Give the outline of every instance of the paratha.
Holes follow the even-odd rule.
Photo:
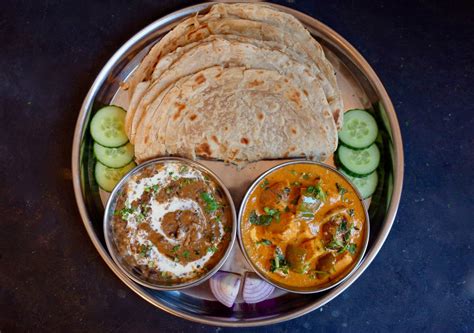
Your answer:
[[[143,114],[155,112],[155,108],[149,106],[160,94],[163,90],[179,78],[192,74],[209,67],[219,65],[275,70],[286,76],[302,89],[314,106],[314,112],[320,112],[322,108],[329,108],[327,101],[315,68],[294,60],[286,54],[274,49],[262,48],[245,42],[240,42],[241,38],[235,37],[234,41],[215,36],[211,36],[206,43],[200,43],[191,47],[184,47],[164,57],[162,62],[171,63],[168,59],[172,57],[176,59],[167,70],[159,69],[161,62],[157,65],[153,74],[156,78],[146,91],[142,95],[139,103],[135,108],[135,112],[129,130],[129,138],[134,144],[137,132],[141,130],[139,126],[152,125],[147,121],[142,122]]]
[[[289,79],[275,71],[240,67],[229,67],[215,66],[181,79],[169,90],[151,120],[152,126],[135,148],[136,157],[140,161],[156,156],[177,155],[190,158],[203,157],[238,163],[267,159],[298,157],[320,160],[325,160],[337,147],[337,132],[332,115],[328,109],[323,112],[314,112],[306,96],[302,90],[291,83]],[[167,124],[165,129],[157,130],[161,120],[154,119],[164,113]]]
[[[342,101],[332,67],[327,60],[321,47],[304,28],[300,22],[290,15],[279,11],[267,5],[257,4],[219,4],[212,6],[209,14],[188,18],[179,24],[152,48],[128,82],[132,101],[127,118],[126,129],[130,134],[136,105],[133,101],[139,100],[151,83],[152,74],[159,65],[167,62],[161,62],[163,57],[181,47],[198,42],[212,35],[221,34],[251,38],[261,43],[270,43],[273,48],[276,44],[279,50],[284,52],[290,50],[293,54],[297,53],[301,62],[312,63],[320,70],[318,77],[325,92],[327,100],[330,106],[337,126],[340,127],[342,120]]]

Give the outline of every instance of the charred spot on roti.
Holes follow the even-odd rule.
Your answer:
[[[335,97],[333,96],[328,96],[327,99],[328,103],[333,103],[335,101]]]
[[[294,146],[292,146],[289,148],[290,152],[294,152],[296,149],[296,147]]]
[[[255,79],[256,80],[251,81],[248,85],[248,88],[251,88],[256,87],[263,84],[263,81]]]
[[[195,114],[191,114],[189,118],[192,122],[193,121],[197,118],[197,115]]]
[[[257,117],[259,120],[263,120],[264,118],[264,114],[262,113],[258,113]]]
[[[173,120],[177,120],[179,118],[182,111],[183,110],[187,107],[186,106],[185,104],[175,102],[175,107],[176,107],[178,111],[173,115]]]
[[[199,28],[193,30],[187,33],[188,40],[189,39],[193,39],[198,40],[203,38],[203,34],[201,30],[202,28],[206,28],[207,27],[207,23],[206,25],[204,25]]]
[[[250,142],[249,141],[247,138],[243,137],[242,137],[240,141],[241,141],[241,143],[246,145]]]
[[[195,82],[199,85],[205,82],[206,80],[206,79],[202,73],[201,73],[195,78]]]
[[[208,157],[212,155],[212,152],[208,143],[206,142],[202,142],[196,149],[196,153],[201,156]]]
[[[212,135],[211,138],[215,143],[219,144],[218,138],[214,135]]]
[[[289,99],[298,105],[302,104],[301,103],[300,96],[302,95],[297,91],[295,90],[291,93],[290,94]]]
[[[284,158],[288,158],[289,154],[288,150],[287,153],[286,151],[283,155]]]
[[[304,92],[305,96],[308,96],[309,95],[306,89],[303,89],[303,94]]]
[[[231,150],[230,155],[230,160],[235,160],[235,158],[239,152],[240,150],[236,148],[235,148]]]
[[[297,132],[295,128],[291,128],[291,132],[295,135],[297,134]]]

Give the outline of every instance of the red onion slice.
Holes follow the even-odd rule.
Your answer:
[[[245,302],[250,304],[257,303],[263,301],[269,297],[274,291],[275,287],[266,282],[254,274],[247,274],[245,278],[243,289],[243,298]]]
[[[239,275],[233,273],[221,272],[217,272],[210,280],[211,291],[218,301],[228,307],[232,307],[235,301],[239,291],[241,282],[241,279]]]

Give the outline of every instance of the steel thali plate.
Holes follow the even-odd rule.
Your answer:
[[[136,67],[152,45],[185,17],[207,9],[213,3],[205,3],[189,7],[170,14],[150,24],[127,41],[109,60],[97,77],[84,100],[76,125],[72,153],[72,165],[75,196],[84,225],[96,249],[110,268],[127,286],[144,299],[160,309],[182,318],[201,323],[222,326],[255,326],[273,324],[298,317],[322,306],[339,295],[355,281],[371,263],[379,251],[390,231],[399,205],[403,180],[403,149],[399,126],[393,106],[387,93],[374,71],[357,50],[342,37],[321,22],[298,11],[279,5],[274,6],[297,17],[322,45],[329,60],[334,66],[346,109],[359,108],[369,108],[373,110],[380,124],[382,160],[378,188],[370,203],[369,212],[371,223],[370,240],[365,257],[352,276],[336,287],[323,293],[306,295],[286,293],[278,290],[266,301],[256,304],[237,303],[231,310],[215,301],[206,283],[190,289],[178,291],[155,291],[141,286],[128,278],[116,265],[107,251],[104,239],[102,221],[107,194],[99,189],[93,177],[93,165],[92,140],[88,131],[88,127],[91,116],[99,107],[108,104],[120,105],[127,109],[127,100],[120,86]],[[284,161],[261,161],[240,169],[218,161],[199,161],[212,169],[225,183],[232,195],[237,210],[248,186],[263,172]],[[250,269],[236,245],[232,254],[222,268],[242,273]]]

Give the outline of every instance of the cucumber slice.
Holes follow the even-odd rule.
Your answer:
[[[344,123],[343,127],[339,133],[339,138],[343,144],[351,148],[358,149],[365,148],[371,145],[375,140],[377,138],[378,130],[377,124],[373,116],[368,111],[356,109],[346,112],[344,115]]]
[[[92,118],[90,126],[90,131],[94,140],[103,146],[108,147],[118,147],[123,145],[129,140],[125,132],[124,127],[126,112],[122,108],[115,106],[107,106],[100,109]]]
[[[356,177],[362,177],[368,175],[374,171],[378,167],[380,160],[380,152],[376,144],[372,144],[370,147],[360,150],[355,150],[342,145],[338,148],[337,153],[337,157],[338,161],[345,170],[349,174]]]
[[[125,174],[136,166],[135,162],[131,162],[125,166],[121,168],[110,168],[106,166],[99,162],[97,162],[95,168],[95,178],[99,186],[104,190],[108,192],[111,192],[119,181],[120,181]]]
[[[350,175],[346,172],[340,168],[341,173],[343,173],[358,190],[363,198],[363,199],[367,199],[375,192],[377,185],[378,181],[378,177],[377,170],[368,175],[364,177],[354,177]]]
[[[99,161],[106,166],[112,168],[119,168],[123,167],[128,164],[133,160],[134,154],[134,149],[131,143],[115,148],[111,148],[105,147],[96,142],[95,142],[93,146],[94,154]]]

